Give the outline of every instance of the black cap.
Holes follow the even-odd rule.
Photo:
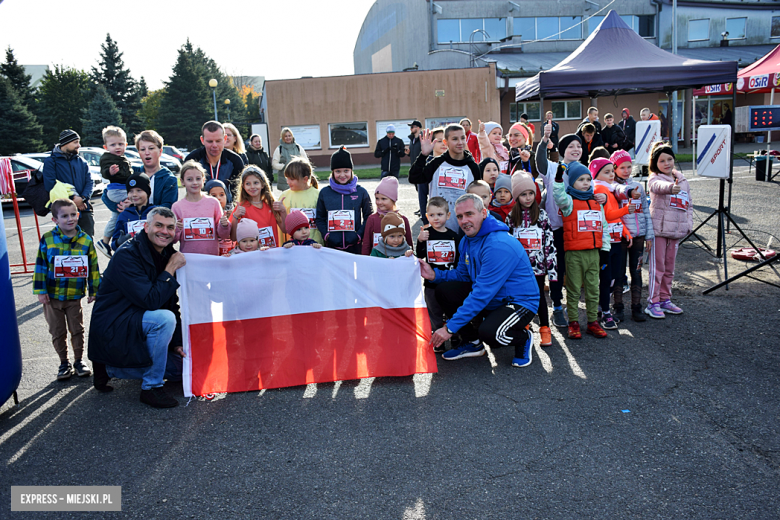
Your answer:
[[[62,146],[74,141],[81,139],[78,133],[71,129],[67,129],[62,131],[59,137],[59,145]]]
[[[420,128],[423,128],[422,123],[418,120],[414,120],[413,122],[408,125],[408,126],[412,127],[416,126]]]
[[[351,155],[343,145],[339,150],[338,150],[331,156],[330,165],[331,171],[338,169],[353,169],[353,163]]]
[[[151,197],[151,189],[150,178],[144,173],[133,173],[128,179],[126,183],[126,188],[128,192],[133,188],[138,188],[146,192],[147,196]]]

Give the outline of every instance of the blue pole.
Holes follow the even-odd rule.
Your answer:
[[[218,121],[217,109],[216,96],[216,90],[214,87],[213,92],[214,114],[214,120],[217,121]]]
[[[0,330],[3,331],[0,343],[0,405],[4,404],[15,392],[21,379],[22,367],[22,359],[14,296],[10,272],[10,262],[7,247],[6,236],[3,218],[0,218]]]

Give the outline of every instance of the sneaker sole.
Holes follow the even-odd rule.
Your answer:
[[[661,311],[665,314],[678,315],[683,314],[683,311],[681,310],[678,312],[668,310],[661,308]]]
[[[450,361],[464,358],[475,357],[480,357],[486,354],[484,347],[481,351],[477,352],[472,352],[464,353],[455,357],[446,357],[442,356],[442,359]]]
[[[603,335],[597,335],[596,333],[589,331],[586,330],[586,333],[598,339],[603,339],[608,337],[608,335],[606,334],[602,336]]]
[[[602,324],[602,328],[605,330],[617,330],[618,328],[617,324],[616,322],[614,326],[608,326],[603,323]]]
[[[76,372],[76,375],[79,377],[87,377],[92,375],[91,371],[87,372]]]
[[[58,375],[57,378],[58,381],[62,381],[70,379],[74,374],[72,373],[65,375]]]
[[[664,319],[665,317],[662,312],[662,314],[661,316],[657,316],[651,313],[648,309],[644,309],[644,313],[652,318],[657,319]]]
[[[529,339],[526,344],[527,346],[530,340],[530,347],[528,350],[528,355],[527,362],[519,362],[515,360],[522,359],[526,358],[513,358],[512,365],[514,367],[520,367],[520,368],[528,366],[532,363],[534,342],[533,339],[533,334],[529,331],[528,333]]]
[[[95,249],[101,253],[106,257],[110,259],[111,259],[112,255],[109,253],[107,249],[104,249],[95,245]]]

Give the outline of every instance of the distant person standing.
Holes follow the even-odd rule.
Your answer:
[[[294,134],[288,127],[282,129],[280,136],[280,144],[274,152],[272,160],[272,164],[273,172],[277,179],[277,189],[281,191],[289,189],[289,186],[284,175],[284,169],[289,162],[295,157],[301,157],[308,160],[308,157],[302,146],[295,142]]]
[[[75,193],[71,198],[79,210],[78,226],[91,238],[94,234],[94,225],[93,210],[90,200],[93,189],[93,183],[88,165],[84,159],[80,157],[78,153],[80,146],[80,135],[73,130],[67,129],[62,131],[59,137],[59,142],[54,148],[50,156],[43,161],[43,180],[45,191],[50,192],[58,181],[72,185],[75,189]]]
[[[410,159],[410,164],[414,164],[421,150],[420,135],[422,128],[421,121],[415,120],[409,124],[410,128],[409,143],[406,152]]]
[[[629,108],[624,108],[622,111],[622,120],[618,125],[625,135],[625,140],[622,149],[631,153],[633,158],[634,154],[632,151],[635,145],[636,122],[630,114]]]
[[[238,130],[232,123],[225,123],[223,124],[225,131],[225,148],[234,152],[240,156],[245,165],[248,164],[248,160],[244,143]]]
[[[273,171],[270,158],[264,148],[263,148],[261,135],[253,134],[249,140],[249,146],[246,151],[248,162],[248,164],[254,164],[263,170],[271,183],[274,181]]]
[[[468,151],[471,153],[476,163],[479,164],[481,161],[481,154],[477,135],[471,131],[472,126],[471,122],[468,118],[464,118],[458,123],[463,127],[466,132],[467,146]]]
[[[381,159],[381,177],[383,178],[389,175],[399,178],[400,173],[400,159],[404,157],[405,153],[405,146],[402,140],[395,136],[395,129],[394,125],[390,124],[386,128],[386,136],[378,141],[375,149],[374,156]]]

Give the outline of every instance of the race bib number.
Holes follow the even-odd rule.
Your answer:
[[[84,255],[61,256],[59,255],[54,257],[55,274],[55,278],[87,278],[89,272],[88,261],[88,257]]]
[[[127,230],[131,237],[135,237],[144,227],[146,220],[138,220],[131,222],[129,222],[127,226]]]
[[[428,263],[437,264],[449,264],[455,262],[455,242],[451,240],[427,240],[427,259]]]
[[[381,233],[376,233],[376,231],[373,235],[373,247],[377,247],[379,244],[379,240],[381,237]]]
[[[577,214],[578,231],[583,232],[602,232],[602,216],[600,211],[596,210],[579,210]]]
[[[355,231],[355,223],[354,210],[337,210],[328,212],[328,232],[336,232]]]
[[[438,187],[443,188],[453,188],[463,190],[465,190],[467,178],[465,171],[455,168],[447,168],[438,174]]]
[[[542,249],[543,230],[540,228],[535,226],[528,228],[518,228],[514,230],[514,235],[520,242],[526,251],[534,251]]]
[[[685,211],[687,211],[689,207],[690,201],[689,195],[687,191],[680,191],[677,195],[671,194],[670,207]]]
[[[621,242],[623,230],[623,224],[620,222],[616,223],[612,223],[608,224],[609,231],[611,243],[616,243]]]
[[[230,252],[235,246],[234,242],[230,240],[224,239],[219,239],[219,256],[227,256]]]
[[[187,240],[199,241],[198,240],[215,240],[214,223],[214,218],[185,218],[183,222],[184,228],[184,238]]]
[[[273,230],[269,225],[265,227],[259,228],[259,246],[262,247],[266,246],[269,247],[276,247]]]
[[[291,211],[300,211],[306,215],[309,220],[309,229],[316,229],[316,224],[315,220],[316,216],[316,210],[313,208],[292,208]]]
[[[505,174],[507,174],[509,165],[509,161],[500,161],[499,164],[500,173]]]

